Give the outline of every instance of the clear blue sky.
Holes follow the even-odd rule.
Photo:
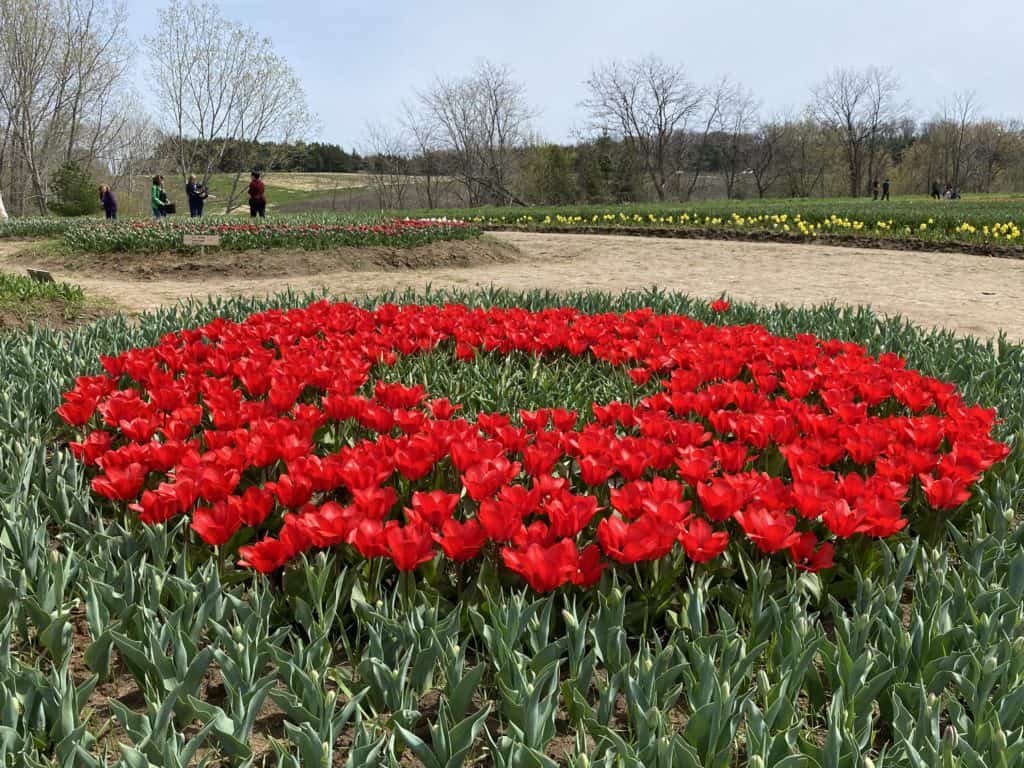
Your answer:
[[[685,66],[694,80],[705,83],[726,74],[755,91],[767,112],[805,105],[810,87],[834,66],[892,65],[899,74],[906,97],[918,116],[928,116],[953,91],[975,88],[986,116],[1024,118],[1022,37],[1024,6],[1022,0],[920,1],[899,0],[734,2],[559,0],[488,3],[480,0],[339,2],[324,0],[221,0],[224,16],[246,23],[270,38],[304,80],[309,100],[322,125],[320,139],[351,147],[360,143],[367,121],[385,121],[397,114],[402,100],[437,77],[463,74],[481,57],[509,65],[526,87],[529,100],[539,114],[535,128],[552,141],[567,141],[585,117],[577,105],[585,93],[582,84],[595,64],[612,57],[627,59],[652,53]],[[129,0],[130,31],[138,39],[155,29],[157,5]]]

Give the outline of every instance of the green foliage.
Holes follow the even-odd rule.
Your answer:
[[[13,238],[58,237],[62,235],[75,223],[70,220],[64,219],[41,217],[28,217],[24,218],[10,218],[5,221],[0,222],[0,238]]]
[[[97,186],[88,171],[75,162],[67,162],[54,172],[51,182],[53,197],[49,204],[50,209],[55,213],[62,216],[82,216],[96,213],[100,208]]]
[[[84,300],[83,290],[78,286],[60,282],[40,282],[26,276],[0,273],[0,306],[42,299],[53,299],[76,303]]]
[[[552,144],[529,148],[523,170],[524,197],[534,200],[542,199],[557,205],[576,203],[576,182],[574,176],[574,150]]]
[[[1014,450],[933,544],[906,534],[875,543],[828,577],[734,559],[716,571],[696,568],[627,583],[608,575],[598,591],[538,596],[498,583],[495,573],[469,574],[460,592],[428,589],[411,577],[397,578],[374,562],[346,564],[343,550],[303,559],[272,580],[200,556],[186,521],[141,527],[129,511],[93,499],[80,465],[59,445],[63,433],[52,411],[75,376],[99,372],[98,356],[153,343],[165,332],[274,307],[299,307],[315,297],[284,293],[276,297],[184,304],[132,319],[117,316],[64,333],[36,329],[0,336],[0,689],[0,758],[6,766],[390,766],[415,762],[435,766],[749,766],[862,768],[869,757],[877,766],[1018,766],[1024,763],[1024,532],[1015,516],[1024,502],[1024,347],[999,340],[981,342],[848,308],[765,308],[733,303],[736,321],[761,323],[777,334],[807,332],[860,342],[872,352],[897,351],[916,369],[957,383],[967,399],[1000,408],[999,434]],[[467,409],[535,407],[564,399],[576,403],[616,389],[621,371],[521,356],[457,363],[428,355],[404,358],[391,374],[403,382],[424,382],[467,403]],[[416,300],[541,308],[566,303],[591,312],[652,308],[715,321],[706,303],[675,294],[515,294],[494,292],[381,295],[365,303]],[[98,681],[114,675],[130,696],[100,695]],[[254,733],[273,736],[269,747],[257,754]],[[73,649],[84,653],[89,672],[72,665]],[[281,712],[266,718],[268,700]]]
[[[949,242],[992,243],[1024,252],[1024,221],[1019,200],[981,197],[972,200],[934,201],[924,198],[907,198],[883,202],[860,198],[797,199],[783,200],[719,200],[689,203],[570,205],[552,205],[518,208],[492,207],[433,211],[431,215],[444,215],[484,225],[517,226],[530,229],[589,227],[608,229],[622,228],[683,229],[714,231],[769,232],[799,240],[825,236],[832,238],[871,238],[883,240],[918,240],[937,243]],[[800,220],[808,229],[807,233],[800,229]]]

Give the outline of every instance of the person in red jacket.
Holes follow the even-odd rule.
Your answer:
[[[250,183],[248,187],[249,204],[251,217],[256,217],[265,218],[266,201],[265,194],[265,187],[258,171],[252,171]]]

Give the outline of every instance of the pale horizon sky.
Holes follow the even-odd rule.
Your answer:
[[[766,114],[805,106],[811,87],[836,66],[864,67],[873,64],[893,67],[902,82],[902,92],[917,118],[931,116],[956,90],[975,89],[983,115],[996,118],[1024,117],[1020,87],[1024,77],[1021,30],[1024,26],[1024,3],[1019,0],[981,0],[977,2],[876,0],[844,3],[807,0],[778,0],[774,3],[647,0],[634,5],[606,0],[492,3],[451,0],[442,4],[391,1],[361,2],[315,0],[220,0],[221,13],[271,38],[277,52],[288,60],[304,82],[308,100],[321,125],[317,140],[359,148],[368,122],[396,119],[403,101],[439,77],[456,77],[468,72],[480,57],[508,65],[525,87],[529,103],[538,113],[534,128],[547,141],[566,142],[586,123],[585,111],[577,105],[585,95],[584,81],[594,66],[610,58],[633,59],[652,53],[684,66],[694,81],[706,84],[726,75],[755,92]],[[159,5],[128,0],[129,28],[143,59],[142,37],[155,31]],[[149,65],[141,60],[135,81],[145,97]]]

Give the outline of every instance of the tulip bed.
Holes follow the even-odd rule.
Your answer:
[[[792,240],[818,240],[834,242],[892,241],[896,246],[909,245],[935,249],[957,245],[984,247],[1015,256],[1024,254],[1023,221],[1019,202],[979,197],[971,200],[934,202],[921,199],[900,199],[889,203],[862,199],[828,199],[707,201],[684,204],[675,203],[573,206],[544,206],[521,208],[450,209],[443,212],[482,227],[515,228],[558,231],[623,231],[669,235],[676,234]]]
[[[318,250],[349,246],[388,246],[411,247],[441,240],[464,239],[480,236],[479,230],[461,221],[442,219],[377,219],[350,221],[305,217],[297,217],[293,220],[254,224],[192,220],[128,221],[113,223],[95,223],[69,227],[63,234],[63,243],[75,252],[103,253],[116,252],[139,252],[148,253],[183,249],[184,235],[216,235],[220,237],[220,247],[234,251],[275,248]]]
[[[893,536],[915,516],[923,526],[969,499],[971,486],[1010,449],[990,437],[995,411],[967,406],[953,386],[905,368],[905,361],[892,353],[874,360],[857,344],[775,336],[756,326],[718,326],[651,312],[587,315],[571,309],[537,312],[387,305],[371,313],[352,305],[321,303],[285,314],[260,313],[239,324],[219,322],[166,337],[159,345],[104,359],[105,374],[79,378],[58,412],[70,426],[87,428],[71,450],[99,470],[91,485],[99,496],[127,504],[145,524],[161,524],[183,513],[206,544],[240,550],[241,563],[267,574],[309,549],[348,545],[365,559],[385,557],[400,571],[411,571],[438,556],[479,569],[479,556],[497,550],[504,565],[541,593],[568,584],[594,586],[608,561],[627,565],[670,557],[676,545],[696,564],[715,559],[738,533],[763,554],[787,552],[798,568],[813,571],[832,566],[834,541]],[[479,354],[585,357],[627,368],[636,400],[592,404],[590,415],[560,407],[478,414],[469,421],[447,397],[433,398],[427,387],[386,381],[387,368],[401,356],[443,350],[469,363]]]
[[[862,310],[761,308],[654,293],[555,296],[495,293],[383,296],[355,306],[296,295],[184,305],[131,321],[117,316],[65,334],[40,330],[0,335],[0,479],[5,507],[0,538],[0,685],[9,704],[0,711],[3,763],[33,766],[557,766],[1016,766],[1024,759],[1024,559],[1022,548],[1024,347],[930,332]]]

